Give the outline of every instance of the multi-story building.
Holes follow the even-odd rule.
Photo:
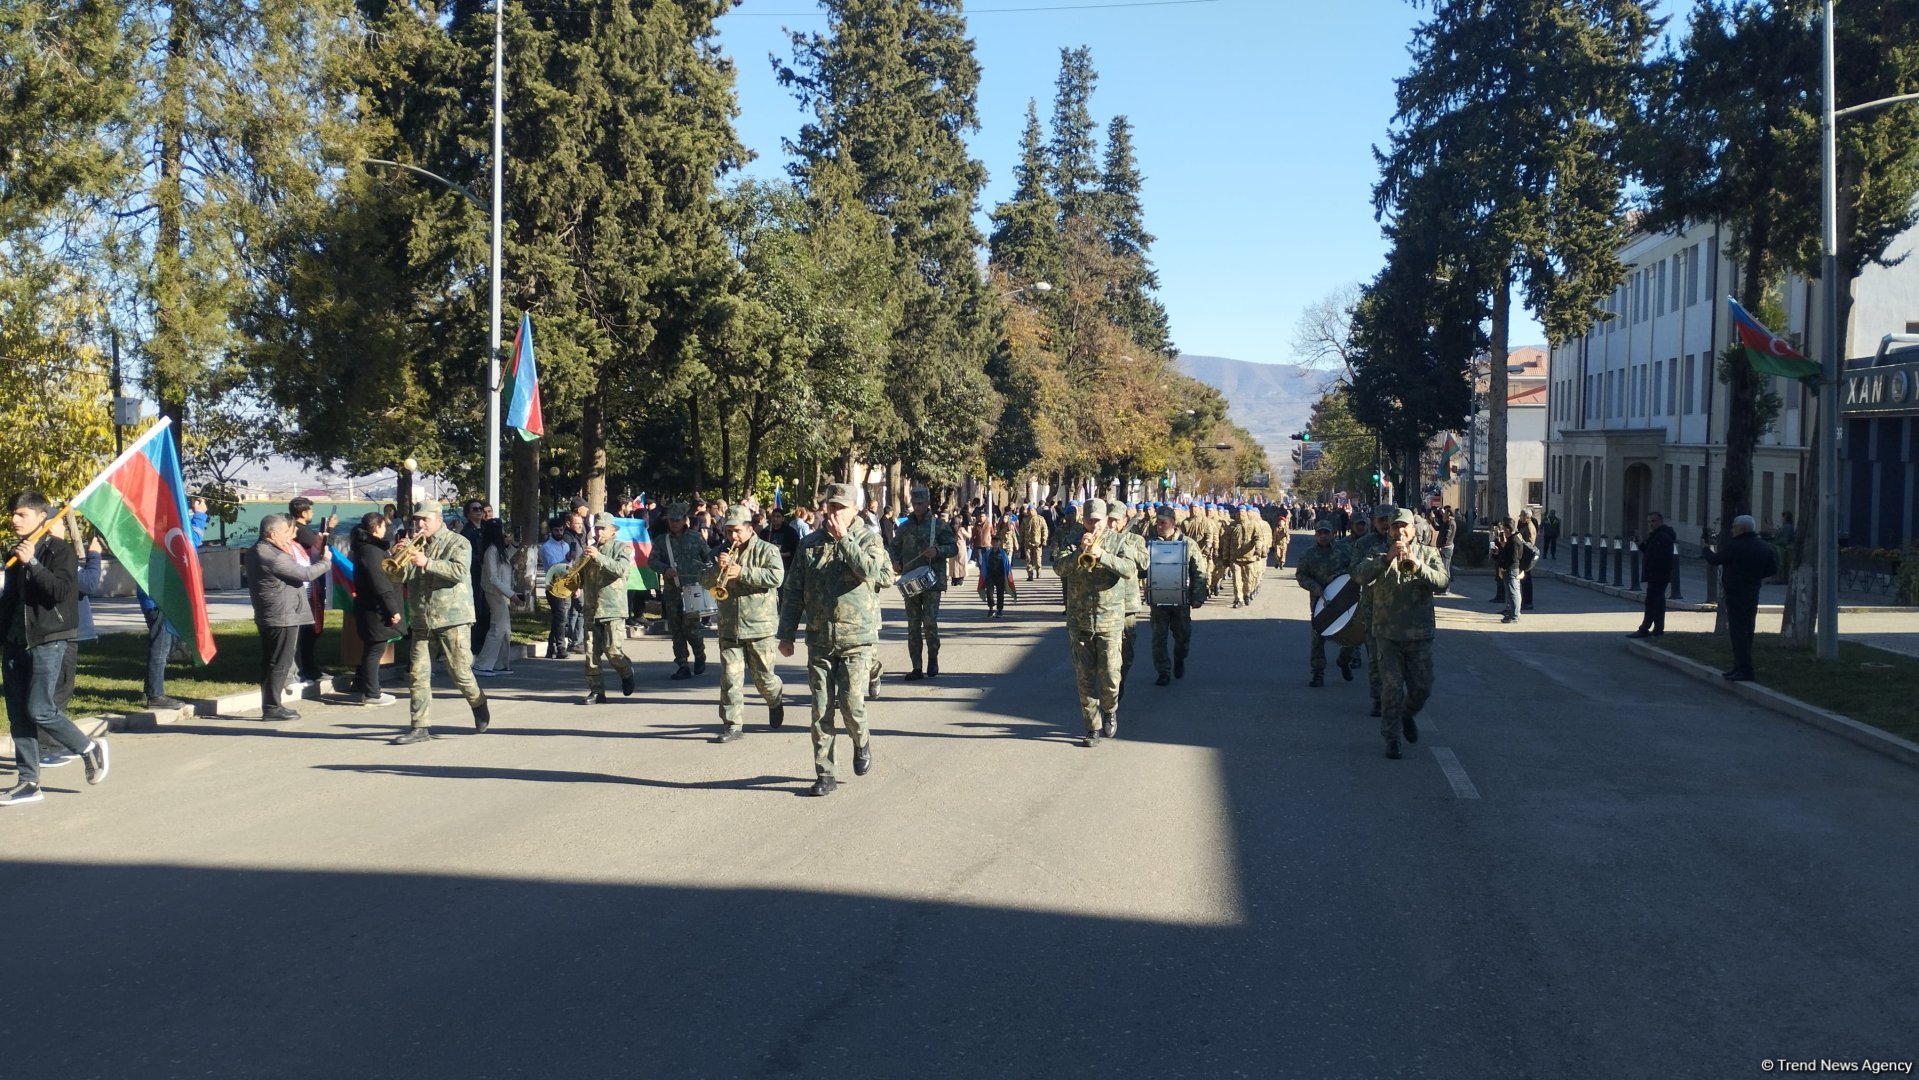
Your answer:
[[[1630,535],[1640,529],[1648,511],[1659,510],[1687,542],[1718,524],[1726,423],[1726,390],[1716,375],[1716,356],[1733,338],[1725,298],[1737,292],[1736,265],[1726,252],[1724,231],[1710,224],[1664,234],[1636,233],[1619,252],[1629,275],[1605,305],[1609,315],[1584,336],[1558,344],[1552,353],[1547,436],[1547,506],[1560,514],[1567,534]],[[1764,377],[1765,385],[1782,399],[1779,416],[1762,436],[1754,456],[1752,513],[1766,531],[1797,506],[1799,485],[1809,469],[1806,419],[1817,404],[1812,390],[1796,381]],[[1919,266],[1872,267],[1857,280],[1846,356],[1871,358],[1883,334],[1908,330],[1919,317]],[[1789,274],[1777,297],[1787,319],[1774,329],[1800,343],[1819,338],[1817,283]],[[1893,243],[1891,255],[1919,246],[1919,229]],[[1902,467],[1910,474],[1912,438],[1904,441]]]
[[[1550,355],[1544,345],[1512,346],[1507,354],[1507,427],[1506,450],[1507,513],[1516,517],[1521,509],[1530,509],[1537,518],[1544,504],[1546,468],[1545,446],[1548,430],[1548,391]],[[1466,497],[1464,470],[1471,467],[1475,472],[1474,496],[1476,520],[1487,521],[1490,507],[1487,438],[1489,411],[1486,406],[1490,389],[1490,374],[1483,360],[1474,369],[1475,408],[1459,458],[1453,463],[1459,471],[1441,491],[1443,501],[1462,508]]]

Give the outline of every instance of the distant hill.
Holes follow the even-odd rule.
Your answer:
[[[1179,371],[1220,391],[1228,402],[1230,419],[1248,430],[1260,442],[1274,466],[1288,472],[1291,444],[1289,436],[1305,427],[1313,404],[1320,397],[1323,374],[1292,365],[1254,363],[1220,357],[1180,354],[1175,362]]]

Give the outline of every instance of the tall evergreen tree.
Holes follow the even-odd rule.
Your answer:
[[[887,391],[892,415],[857,418],[845,435],[847,464],[861,451],[884,458],[906,458],[908,466],[928,478],[950,483],[979,456],[998,406],[984,372],[998,306],[977,269],[976,254],[982,241],[972,217],[986,176],[984,166],[969,155],[963,135],[977,128],[978,64],[956,0],[825,0],[827,32],[792,34],[793,60],[776,71],[812,116],[789,147],[798,157],[791,171],[810,196],[819,192],[824,174],[838,169],[853,196],[888,223],[895,246],[902,311],[892,350]]]
[[[1090,48],[1061,48],[1061,67],[1057,77],[1050,144],[1052,192],[1064,218],[1089,213],[1100,183],[1098,152],[1095,135],[1097,128],[1090,111],[1090,100],[1097,81]]]
[[[1104,165],[1097,203],[1097,215],[1114,254],[1120,259],[1123,271],[1110,298],[1111,318],[1145,348],[1172,358],[1178,349],[1170,339],[1169,320],[1163,304],[1157,299],[1158,276],[1149,259],[1149,250],[1155,239],[1144,227],[1141,197],[1142,180],[1133,148],[1130,121],[1122,114],[1109,123]]]
[[[123,125],[132,99],[132,59],[125,45],[117,5],[99,0],[0,0],[0,137],[0,246],[10,262],[41,246],[32,236],[59,207],[80,211],[74,203],[101,198],[123,181],[131,166],[116,146],[100,137],[103,128]]]
[[[1512,288],[1522,285],[1527,303],[1554,343],[1585,332],[1624,273],[1615,254],[1628,233],[1621,197],[1624,164],[1619,145],[1639,81],[1642,57],[1659,25],[1638,0],[1433,0],[1431,17],[1414,33],[1412,71],[1398,81],[1395,126],[1386,152],[1375,151],[1383,174],[1373,194],[1379,212],[1392,218],[1388,233],[1416,232],[1465,258],[1458,266],[1490,308],[1489,513],[1496,518],[1506,513],[1506,368]]]
[[[1047,280],[1056,271],[1059,207],[1049,188],[1051,168],[1035,102],[1029,98],[1026,123],[1022,138],[1020,163],[1014,167],[1015,190],[1011,198],[994,209],[989,243],[990,261],[1016,283]]]

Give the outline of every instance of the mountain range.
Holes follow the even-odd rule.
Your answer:
[[[1228,403],[1230,420],[1247,429],[1262,446],[1274,467],[1287,471],[1292,444],[1288,436],[1306,427],[1313,403],[1319,399],[1325,374],[1295,365],[1255,363],[1226,358],[1181,353],[1174,362],[1179,371],[1220,391]]]

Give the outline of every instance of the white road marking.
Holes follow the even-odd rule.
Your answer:
[[[1479,799],[1479,793],[1451,749],[1444,747],[1433,747],[1431,751],[1451,785],[1457,798],[1466,799]]]

